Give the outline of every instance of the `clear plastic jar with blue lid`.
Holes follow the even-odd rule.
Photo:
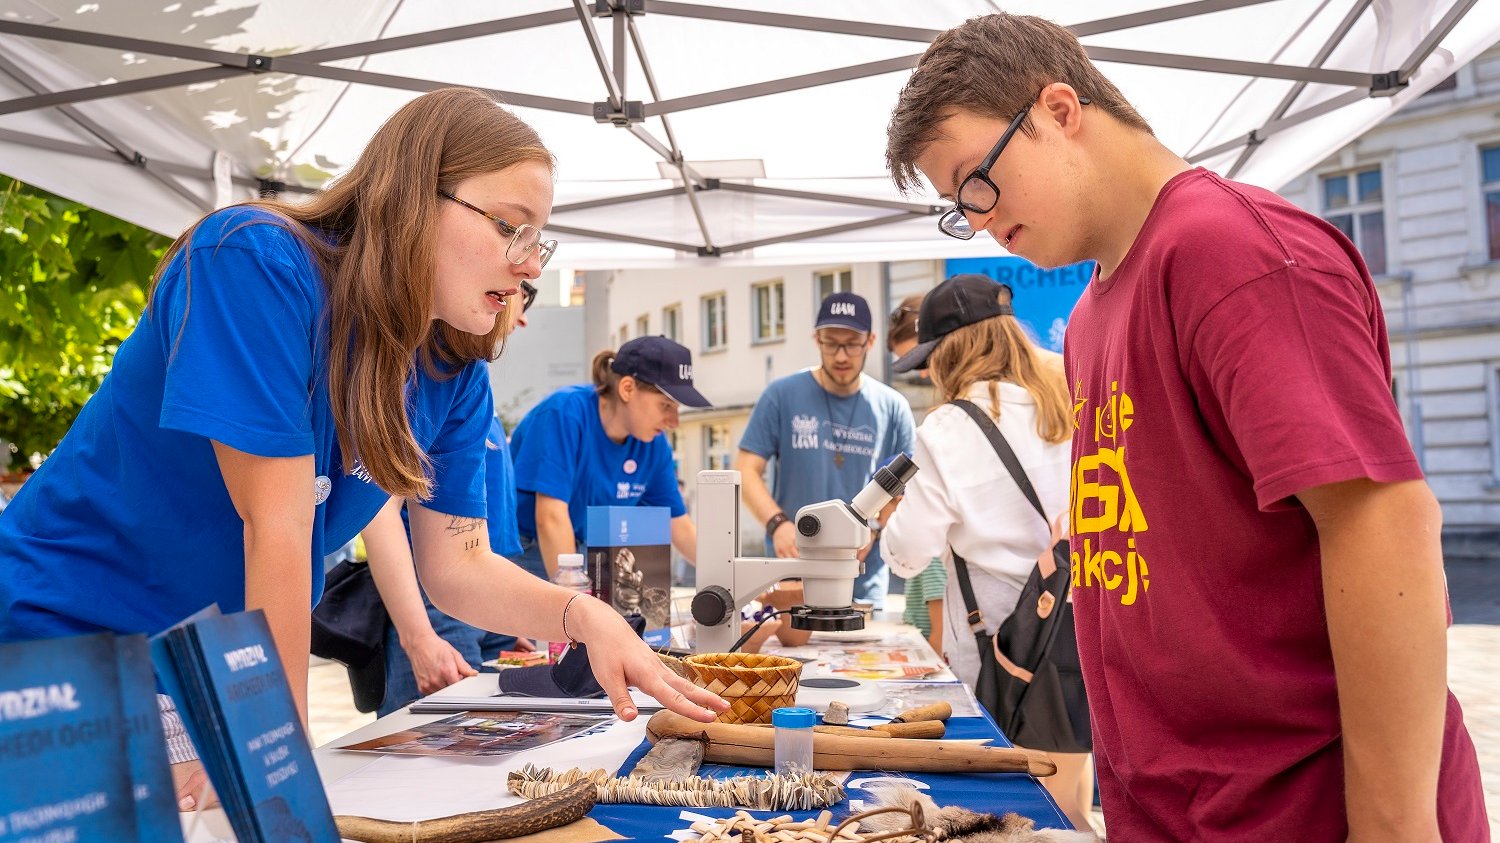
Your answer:
[[[813,729],[817,721],[816,712],[810,708],[798,707],[781,707],[772,712],[772,724],[775,729],[774,745],[775,751],[775,774],[780,775],[798,775],[811,773],[813,769]]]

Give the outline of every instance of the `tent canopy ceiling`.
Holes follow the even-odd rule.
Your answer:
[[[997,8],[984,0],[826,0],[766,0],[747,12],[728,2],[511,0],[499,8],[485,0],[151,0],[0,0],[0,166],[7,174],[170,235],[210,208],[251,196],[263,179],[311,189],[349,165],[381,121],[418,92],[455,83],[488,89],[539,130],[558,160],[557,204],[551,223],[575,268],[910,258],[1001,253],[987,237],[961,244],[936,232],[937,196],[897,194],[884,170],[885,125],[900,88],[927,43],[944,29]],[[1463,0],[1081,0],[1062,7],[1039,0],[1016,0],[1005,11],[1053,16],[1063,7],[1090,54],[1175,152],[1240,180],[1277,188],[1415,98],[1500,38],[1500,4]]]

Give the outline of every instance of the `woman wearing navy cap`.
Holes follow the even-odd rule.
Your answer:
[[[516,468],[517,520],[525,550],[521,560],[542,560],[550,577],[556,572],[558,554],[574,552],[581,541],[588,506],[663,506],[670,509],[672,545],[690,561],[695,557],[697,534],[677,485],[671,448],[664,433],[678,426],[678,405],[700,408],[712,406],[693,386],[691,353],[685,347],[663,336],[646,336],[626,342],[618,351],[606,350],[596,355],[592,363],[593,383],[565,387],[551,394],[525,416],[512,435],[511,448]]]

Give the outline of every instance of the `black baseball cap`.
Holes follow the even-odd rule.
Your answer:
[[[952,277],[940,284],[925,296],[918,314],[918,345],[897,360],[892,366],[893,372],[902,373],[924,367],[932,352],[944,336],[959,328],[1001,315],[1015,315],[1012,306],[998,301],[1002,285],[986,276],[974,274],[960,274]]]
[[[872,315],[867,301],[855,293],[837,292],[829,295],[821,303],[816,321],[814,326],[815,330],[828,327],[845,328],[868,334],[872,328]]]
[[[656,387],[680,404],[697,408],[711,407],[711,403],[694,388],[691,353],[686,347],[663,336],[642,336],[624,343],[618,350],[611,364],[611,369],[618,374],[631,376]]]

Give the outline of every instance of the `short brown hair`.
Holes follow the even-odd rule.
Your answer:
[[[920,184],[915,161],[936,137],[938,125],[958,110],[1006,121],[1028,108],[1039,91],[1053,82],[1067,83],[1096,107],[1129,126],[1151,134],[1152,129],[1115,86],[1096,68],[1071,30],[1039,17],[1001,13],[974,18],[942,34],[931,44],[901,92],[888,128],[887,166],[898,188],[907,193]],[[1020,129],[1031,137],[1035,130],[1028,115]]]

